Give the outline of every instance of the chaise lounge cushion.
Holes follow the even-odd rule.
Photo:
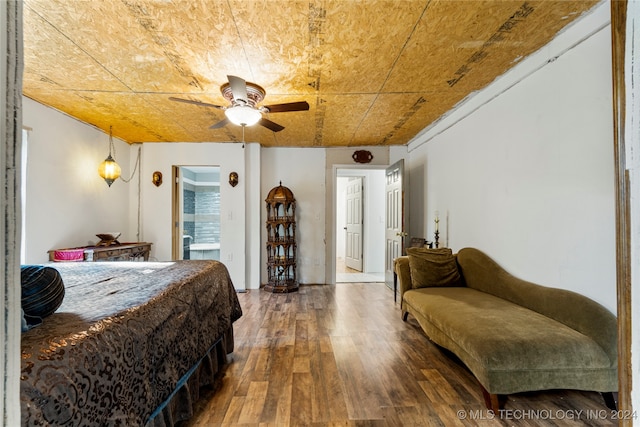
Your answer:
[[[405,302],[432,340],[440,345],[453,351],[469,368],[485,388],[496,394],[506,394],[539,389],[541,384],[546,388],[567,388],[587,390],[609,391],[615,374],[609,356],[593,339],[551,318],[493,295],[465,287],[449,288],[426,288],[405,293]]]
[[[407,253],[409,260],[412,288],[455,286],[462,286],[462,281],[455,258],[450,248],[428,249],[430,248],[408,248]]]
[[[394,267],[399,283],[403,320],[410,314],[414,316],[424,331],[434,342],[456,354],[477,378],[482,386],[487,407],[495,411],[499,406],[498,395],[545,389],[577,389],[609,393],[617,391],[617,320],[614,314],[601,305],[585,296],[568,290],[546,287],[514,277],[485,254],[474,248],[464,248],[454,255],[462,279],[460,286],[414,288],[411,283],[413,278],[409,256],[396,258]],[[616,403],[611,401],[607,405],[613,409]]]

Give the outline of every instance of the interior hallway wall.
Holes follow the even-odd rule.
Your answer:
[[[141,199],[142,239],[153,243],[152,250],[152,258],[163,262],[172,259],[172,166],[201,166],[212,165],[219,166],[221,179],[220,194],[221,205],[220,214],[220,261],[226,265],[236,289],[245,289],[249,278],[246,273],[246,252],[247,248],[245,239],[247,222],[245,190],[247,184],[250,180],[245,172],[245,153],[242,144],[224,143],[143,143],[141,170],[142,181],[140,199]],[[161,186],[157,187],[150,181],[154,171],[160,171],[166,178]],[[236,187],[232,187],[225,179],[233,170],[242,177]]]
[[[325,231],[324,226],[326,211],[324,201],[325,194],[324,175],[324,168],[325,148],[263,148],[261,160],[261,195],[262,203],[260,207],[262,229],[261,230],[261,281],[264,285],[267,281],[266,260],[266,250],[264,244],[267,240],[266,229],[264,225],[266,221],[266,204],[264,200],[272,188],[276,187],[281,184],[292,191],[296,201],[297,280],[302,284],[315,284],[324,283],[325,247]]]

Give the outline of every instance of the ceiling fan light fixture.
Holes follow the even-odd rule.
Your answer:
[[[246,105],[236,105],[225,110],[225,114],[228,119],[234,124],[241,126],[252,126],[259,122],[262,117],[261,113],[256,109]]]
[[[225,118],[209,127],[211,129],[218,129],[230,123],[244,127],[258,124],[274,132],[282,131],[284,127],[271,121],[267,117],[262,117],[262,113],[277,113],[301,111],[309,111],[309,105],[307,101],[302,101],[268,105],[258,106],[265,96],[265,90],[260,86],[236,76],[228,75],[228,82],[223,84],[220,89],[223,97],[231,104],[227,107],[189,99],[169,97],[170,100],[190,104],[220,109],[225,111]]]

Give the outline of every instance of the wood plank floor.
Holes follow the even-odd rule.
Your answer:
[[[485,409],[477,381],[454,356],[431,343],[414,320],[402,322],[398,303],[394,303],[392,291],[381,283],[349,284],[301,287],[298,293],[274,294],[259,290],[238,294],[244,315],[235,325],[235,351],[229,356],[230,364],[217,390],[205,392],[197,404],[196,414],[182,427],[227,426],[553,426],[617,426],[599,393],[560,390],[509,395],[502,412],[495,415]]]

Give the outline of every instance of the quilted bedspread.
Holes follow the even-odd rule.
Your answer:
[[[150,415],[173,391],[181,377],[203,357],[216,341],[227,334],[242,313],[238,299],[226,267],[217,261],[178,261],[174,262],[127,262],[65,263],[49,264],[61,272],[66,292],[62,306],[39,326],[22,334],[21,371],[21,413],[23,426],[42,425],[66,425],[77,426],[110,425],[135,426],[144,425]],[[227,353],[233,350],[233,340],[227,346]]]

